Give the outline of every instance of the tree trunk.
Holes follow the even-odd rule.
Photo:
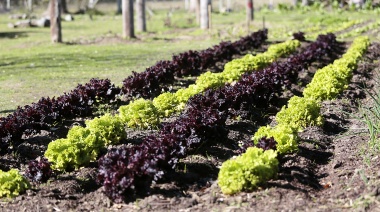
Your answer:
[[[61,43],[62,41],[61,22],[61,0],[51,0],[49,6],[50,4],[50,25],[51,35],[51,39],[53,43]]]
[[[97,4],[98,0],[88,0],[87,8],[92,9],[94,9],[96,4]]]
[[[188,10],[189,12],[193,12],[196,11],[197,6],[197,2],[200,0],[189,0],[189,6]]]
[[[249,23],[254,20],[254,13],[253,4],[253,0],[247,0],[246,11],[246,17],[247,23]]]
[[[208,29],[209,27],[209,20],[208,5],[208,0],[200,0],[200,28],[203,29]]]
[[[25,0],[25,5],[28,12],[31,13],[32,13],[33,7],[33,1],[31,0],[27,0],[26,2]]]
[[[6,5],[6,9],[9,10],[10,10],[11,5],[10,4],[10,0],[7,0]]]
[[[65,14],[63,13],[68,13],[67,7],[66,0],[60,0],[61,4],[60,9],[60,15]],[[46,11],[44,14],[47,13],[45,14],[50,14],[51,12],[50,13],[51,9],[52,5],[51,6],[52,2],[51,0],[50,0]],[[64,7],[65,3],[66,5],[66,10]]]
[[[200,23],[200,15],[201,17],[200,12],[200,0],[196,0],[196,5],[194,6],[196,6],[195,10],[196,16],[196,20],[199,25]]]
[[[232,5],[231,0],[227,0],[227,4],[226,8],[228,9],[225,9],[229,12],[233,11],[232,10]]]
[[[137,12],[136,10],[137,16],[137,30],[141,32],[146,32],[146,22],[145,5],[145,0],[136,0],[137,8]]]
[[[67,8],[67,4],[66,0],[61,0],[62,5],[61,9],[62,7],[62,13],[69,13]]]
[[[123,30],[122,37],[125,38],[133,38],[135,37],[134,30],[133,8],[133,0],[122,0],[122,8],[123,26]]]
[[[275,9],[274,8],[274,5],[273,0],[270,0],[268,4],[268,8],[271,10]]]
[[[187,10],[188,12],[190,4],[189,0],[184,0],[184,4],[185,10]]]
[[[302,6],[308,6],[309,4],[308,0],[302,0]]]
[[[293,0],[293,6],[296,7],[297,5],[298,0],[297,2],[297,0]]]
[[[117,14],[121,14],[122,12],[122,5],[121,7],[122,3],[122,0],[117,0]]]

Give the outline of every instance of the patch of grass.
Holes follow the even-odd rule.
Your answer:
[[[367,92],[367,93],[370,97],[373,103],[373,105],[369,106],[362,105],[359,107],[359,111],[361,115],[362,116],[360,120],[367,126],[367,131],[369,135],[370,140],[369,141],[369,145],[371,149],[378,151],[380,151],[380,142],[379,138],[380,130],[380,93],[376,91],[373,95],[371,92]]]

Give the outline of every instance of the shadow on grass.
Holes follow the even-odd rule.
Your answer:
[[[15,112],[15,110],[13,109],[9,110],[0,110],[0,117],[2,117],[6,116],[11,113]]]
[[[0,39],[3,38],[18,39],[16,38],[23,37],[27,37],[27,32],[25,31],[21,31],[17,32],[0,32]]]

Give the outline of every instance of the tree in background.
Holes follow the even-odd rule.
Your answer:
[[[61,9],[62,13],[69,13],[67,7],[67,1],[65,0],[61,0],[61,5],[62,3]]]
[[[117,14],[121,14],[122,12],[122,0],[117,0]]]
[[[145,0],[136,0],[137,8],[136,6],[137,22],[137,30],[141,32],[146,32],[146,23],[145,6]]]
[[[200,0],[195,0],[195,11],[197,24],[200,24],[201,19],[200,15],[201,17],[200,12],[201,10],[200,9],[201,5]]]
[[[60,3],[61,1],[60,6],[60,14],[62,14],[69,13],[67,7],[67,1],[65,0],[61,0]],[[48,13],[50,14],[52,1],[50,0],[47,8]]]
[[[63,0],[50,0],[49,6],[50,6],[49,10],[50,14],[50,23],[51,39],[53,43],[60,43],[62,42],[62,38],[61,19],[62,4],[61,1]]]
[[[133,10],[133,0],[122,0],[122,18],[123,26],[122,37],[125,38],[133,38],[135,37],[134,30],[134,20],[133,15],[134,17]]]
[[[210,15],[208,10],[209,0],[200,0],[200,28],[203,29],[209,29],[209,15]]]

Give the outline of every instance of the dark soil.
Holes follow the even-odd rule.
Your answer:
[[[248,119],[228,120],[228,138],[200,147],[195,154],[183,159],[176,169],[152,186],[150,195],[140,197],[134,201],[118,204],[111,202],[102,192],[102,187],[96,184],[97,169],[95,163],[75,171],[57,174],[47,183],[39,185],[35,184],[31,190],[11,200],[0,202],[2,211],[175,211],[333,211],[359,210],[380,211],[379,196],[380,193],[380,158],[369,151],[368,144],[368,134],[361,133],[366,126],[354,117],[359,116],[358,109],[360,104],[368,105],[373,104],[363,88],[377,88],[375,77],[379,70],[380,43],[373,43],[355,73],[349,88],[335,100],[324,102],[322,110],[325,121],[323,128],[313,127],[305,129],[300,135],[299,152],[280,157],[280,169],[277,179],[272,180],[254,192],[244,192],[231,196],[223,195],[217,185],[217,176],[220,165],[226,160],[241,153],[240,144],[248,142],[257,128],[263,125],[270,124],[279,107],[275,105],[268,109],[268,115],[260,119]],[[64,137],[72,125],[83,124],[83,120],[79,119],[74,121],[68,121],[62,128],[25,139],[24,143],[18,148],[15,154],[8,154],[0,157],[0,169],[7,170],[13,167],[24,170],[28,160],[42,156],[49,142],[54,139]],[[141,142],[142,138],[156,131],[148,131],[128,130],[128,138],[123,146]],[[303,85],[296,85],[278,98],[285,100],[294,94],[300,94]],[[302,83],[309,81],[314,71],[323,64],[316,64],[304,73],[300,73]]]

